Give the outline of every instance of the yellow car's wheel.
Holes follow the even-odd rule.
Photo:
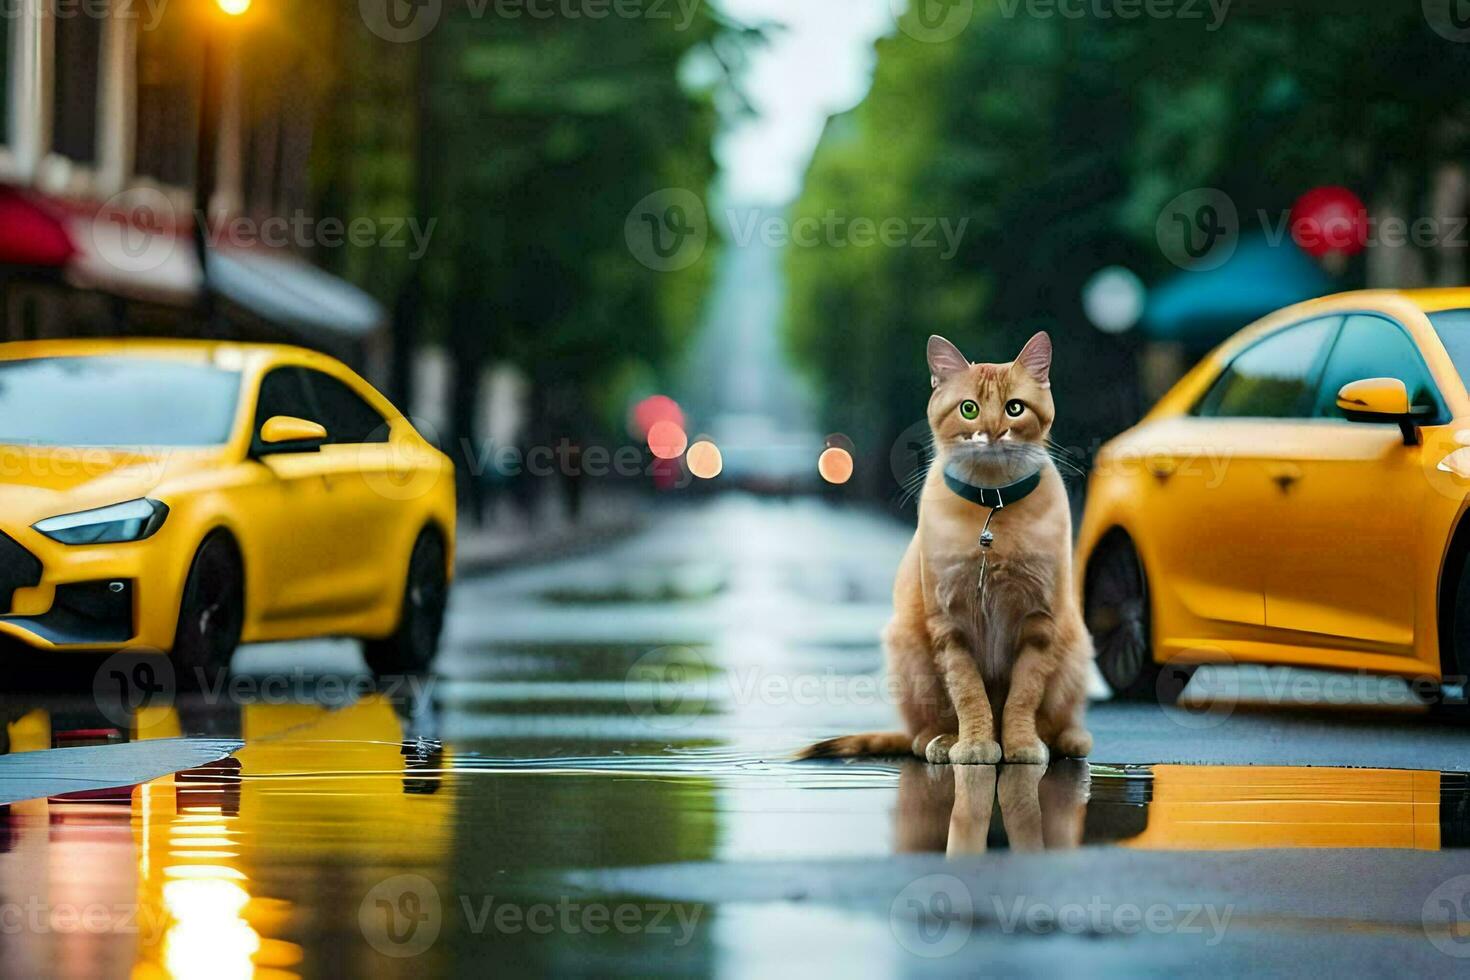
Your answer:
[[[204,539],[195,555],[183,592],[173,648],[171,652],[178,687],[183,690],[194,690],[215,684],[220,674],[226,671],[240,639],[244,615],[243,569],[237,546],[228,533],[216,530]]]
[[[1470,674],[1470,554],[1461,559],[1462,565],[1451,596],[1452,606],[1446,610],[1442,609],[1441,616],[1448,617],[1440,633],[1442,647],[1441,654],[1442,679],[1438,696],[1428,699],[1431,710],[1438,716],[1459,722],[1470,722],[1470,683],[1466,682]]]
[[[1099,669],[1116,696],[1125,700],[1157,700],[1165,704],[1173,703],[1187,684],[1193,668],[1177,665],[1160,665],[1153,660],[1150,598],[1147,575],[1131,539],[1118,529],[1101,541],[1089,562],[1085,584],[1084,611],[1086,622],[1094,640]]]
[[[406,579],[399,625],[396,631],[386,638],[363,641],[363,653],[369,668],[377,675],[419,673],[428,670],[437,651],[448,594],[444,541],[436,529],[427,528],[419,535],[411,555]]]

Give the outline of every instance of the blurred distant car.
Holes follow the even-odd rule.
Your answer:
[[[362,637],[368,665],[381,672],[426,668],[437,646],[451,573],[455,510],[452,467],[383,396],[341,363],[325,355],[284,346],[158,341],[60,341],[0,344],[0,633],[46,653],[137,648],[171,651],[182,685],[227,666],[237,643],[328,636]]]
[[[1470,488],[1470,289],[1355,292],[1307,302],[1272,314],[1228,340],[1186,375],[1140,423],[1102,447],[1091,480],[1077,548],[1084,600],[1104,677],[1120,696],[1177,697],[1194,664],[1253,661],[1419,678],[1429,700],[1444,705],[1462,697],[1470,659],[1470,524],[1464,517]]]

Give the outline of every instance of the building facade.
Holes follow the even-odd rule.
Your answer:
[[[312,183],[314,141],[333,85],[330,37],[346,7],[330,1],[254,0],[0,0],[0,94],[6,110],[0,140],[0,340],[103,335],[208,336],[301,343],[337,354],[380,377],[387,358],[387,312],[376,299],[321,267],[335,264],[329,251],[348,240],[350,224],[345,215],[321,216]],[[199,162],[214,156],[203,221],[197,196]],[[213,109],[201,137],[201,107]]]

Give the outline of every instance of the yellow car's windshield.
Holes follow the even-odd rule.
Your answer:
[[[205,364],[124,356],[86,356],[0,361],[0,444],[83,447],[200,447],[221,444],[228,439],[235,415],[241,374]]]

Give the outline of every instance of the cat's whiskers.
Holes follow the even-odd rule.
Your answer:
[[[1080,477],[1085,476],[1086,472],[1080,461],[1076,457],[1072,450],[1057,444],[1048,439],[1044,443],[1048,454],[1059,469],[1064,469]]]

